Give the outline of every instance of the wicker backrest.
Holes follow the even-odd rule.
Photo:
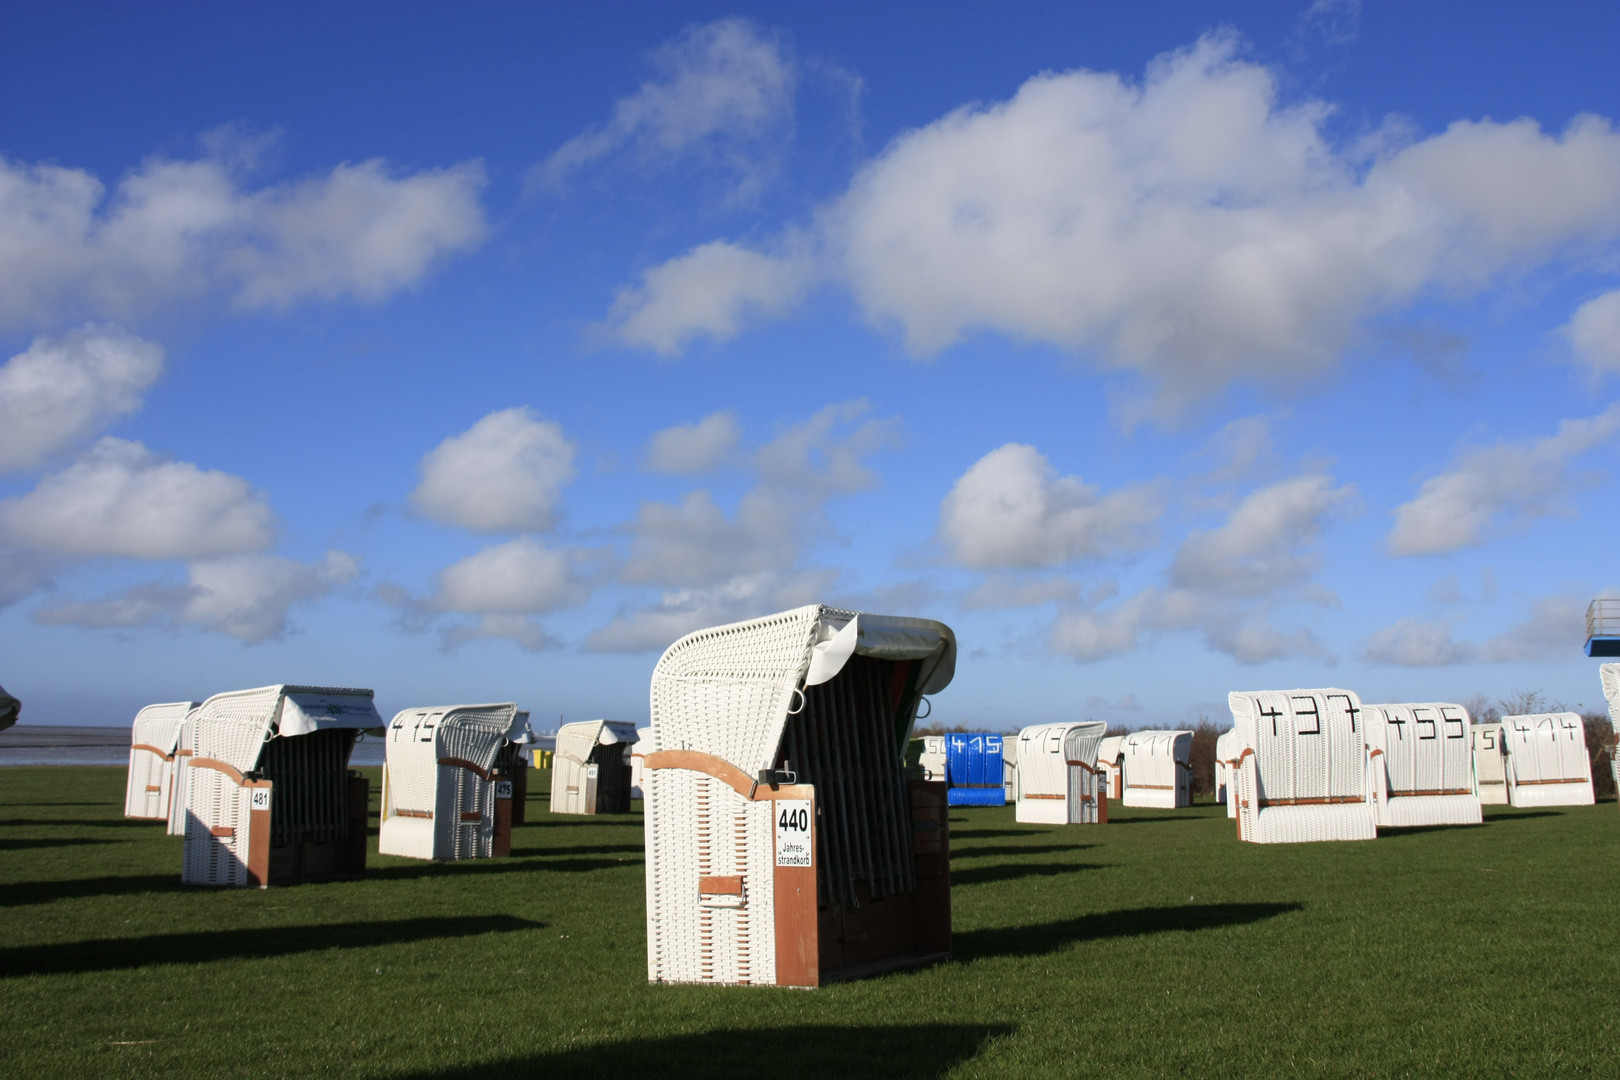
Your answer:
[[[1177,782],[1177,766],[1186,767],[1189,761],[1192,733],[1187,731],[1135,731],[1123,738],[1121,748],[1125,761],[1125,783],[1129,786],[1145,785],[1174,787]]]
[[[1450,703],[1363,705],[1362,713],[1371,767],[1383,770],[1389,797],[1421,793],[1472,793],[1475,785],[1469,714],[1462,705]]]
[[[1366,751],[1359,698],[1351,691],[1331,688],[1282,691],[1236,692],[1229,694],[1229,704],[1244,747],[1254,752],[1262,797],[1269,801],[1364,798],[1366,793]]]
[[[1572,712],[1503,716],[1504,737],[1512,782],[1517,785],[1551,781],[1591,781],[1590,761],[1585,744],[1584,722],[1579,714]]]
[[[702,630],[680,639],[663,654],[654,671],[651,688],[651,717],[660,750],[685,749],[714,755],[752,774],[772,766],[790,707],[809,667],[817,626],[825,612],[849,617],[853,614],[815,604],[766,617]]]

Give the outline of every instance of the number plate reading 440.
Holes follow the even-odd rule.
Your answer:
[[[810,801],[783,800],[775,803],[775,865],[781,867],[809,867],[813,865],[813,848],[811,828],[813,805]]]

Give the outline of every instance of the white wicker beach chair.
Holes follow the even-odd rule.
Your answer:
[[[1478,798],[1482,805],[1495,804],[1505,805],[1509,803],[1506,774],[1505,741],[1503,737],[1503,726],[1500,721],[1485,723],[1475,723],[1470,728],[1470,740]]]
[[[1540,807],[1595,804],[1590,759],[1586,748],[1584,722],[1579,714],[1571,712],[1502,717],[1503,745],[1506,752],[1506,776],[1509,801],[1514,807]]]
[[[1190,759],[1192,731],[1135,731],[1123,737],[1121,744],[1123,796],[1124,806],[1169,809],[1184,808],[1192,805],[1192,792]]]
[[[0,731],[4,731],[17,723],[20,714],[20,701],[0,687]]]
[[[189,715],[183,737],[193,751],[183,770],[184,851],[182,881],[192,884],[260,887],[359,875],[365,867],[368,782],[348,771],[347,764],[358,730],[384,731],[369,690],[277,685],[214,695]]]
[[[1022,823],[1063,824],[1106,824],[1107,804],[1096,752],[1107,724],[1088,721],[1026,727],[1004,745],[1016,745],[1015,819]]]
[[[1098,747],[1098,766],[1102,773],[1108,799],[1121,800],[1123,795],[1123,781],[1122,768],[1124,735],[1107,736],[1101,740]]]
[[[512,767],[502,768],[502,751],[517,745],[527,732],[527,713],[518,711],[514,703],[411,708],[397,713],[389,725],[383,777],[379,853],[425,859],[452,860],[509,855],[515,793]]]
[[[632,724],[603,720],[564,724],[558,729],[553,757],[550,809],[553,813],[577,814],[626,813],[630,811],[633,764],[630,756],[639,739],[639,732]]]
[[[1229,704],[1242,746],[1236,771],[1236,817],[1239,838],[1253,843],[1272,843],[1375,839],[1376,827],[1369,786],[1366,747],[1358,697],[1351,691],[1336,689],[1230,693]]]
[[[1363,705],[1361,715],[1366,734],[1376,821],[1379,826],[1416,826],[1477,824],[1483,821],[1475,774],[1469,715],[1463,706],[1450,703]]]
[[[131,747],[126,786],[125,817],[169,822],[171,815],[176,757],[182,726],[189,712],[198,705],[194,701],[151,705],[140,710],[132,724]]]
[[[636,728],[637,741],[631,749],[631,785],[630,798],[634,800],[645,799],[642,787],[645,756],[652,751],[652,727]]]
[[[947,626],[927,620],[878,616],[815,605],[688,635],[667,649],[652,675],[651,706],[655,748],[645,762],[648,973],[650,981],[817,986],[831,980],[928,962],[948,955],[950,936],[947,820],[944,783],[905,780],[903,755],[921,696],[943,690],[954,674],[956,640]]]
[[[1217,801],[1226,806],[1228,818],[1235,818],[1237,801],[1235,797],[1236,770],[1242,747],[1241,739],[1235,729],[1229,729],[1217,737],[1215,751],[1215,777]]]

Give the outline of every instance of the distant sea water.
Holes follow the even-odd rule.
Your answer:
[[[128,766],[131,731],[129,727],[60,726],[20,723],[0,733],[0,766],[74,765],[81,766]],[[383,765],[385,744],[381,738],[362,736],[355,748],[349,764],[355,767]]]

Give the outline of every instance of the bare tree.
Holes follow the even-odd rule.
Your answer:
[[[1477,693],[1466,698],[1461,702],[1474,722],[1482,724],[1494,723],[1500,719],[1501,713],[1491,701],[1487,695]]]
[[[1545,694],[1539,690],[1521,690],[1497,700],[1502,716],[1518,716],[1534,714],[1549,711],[1549,704]]]

